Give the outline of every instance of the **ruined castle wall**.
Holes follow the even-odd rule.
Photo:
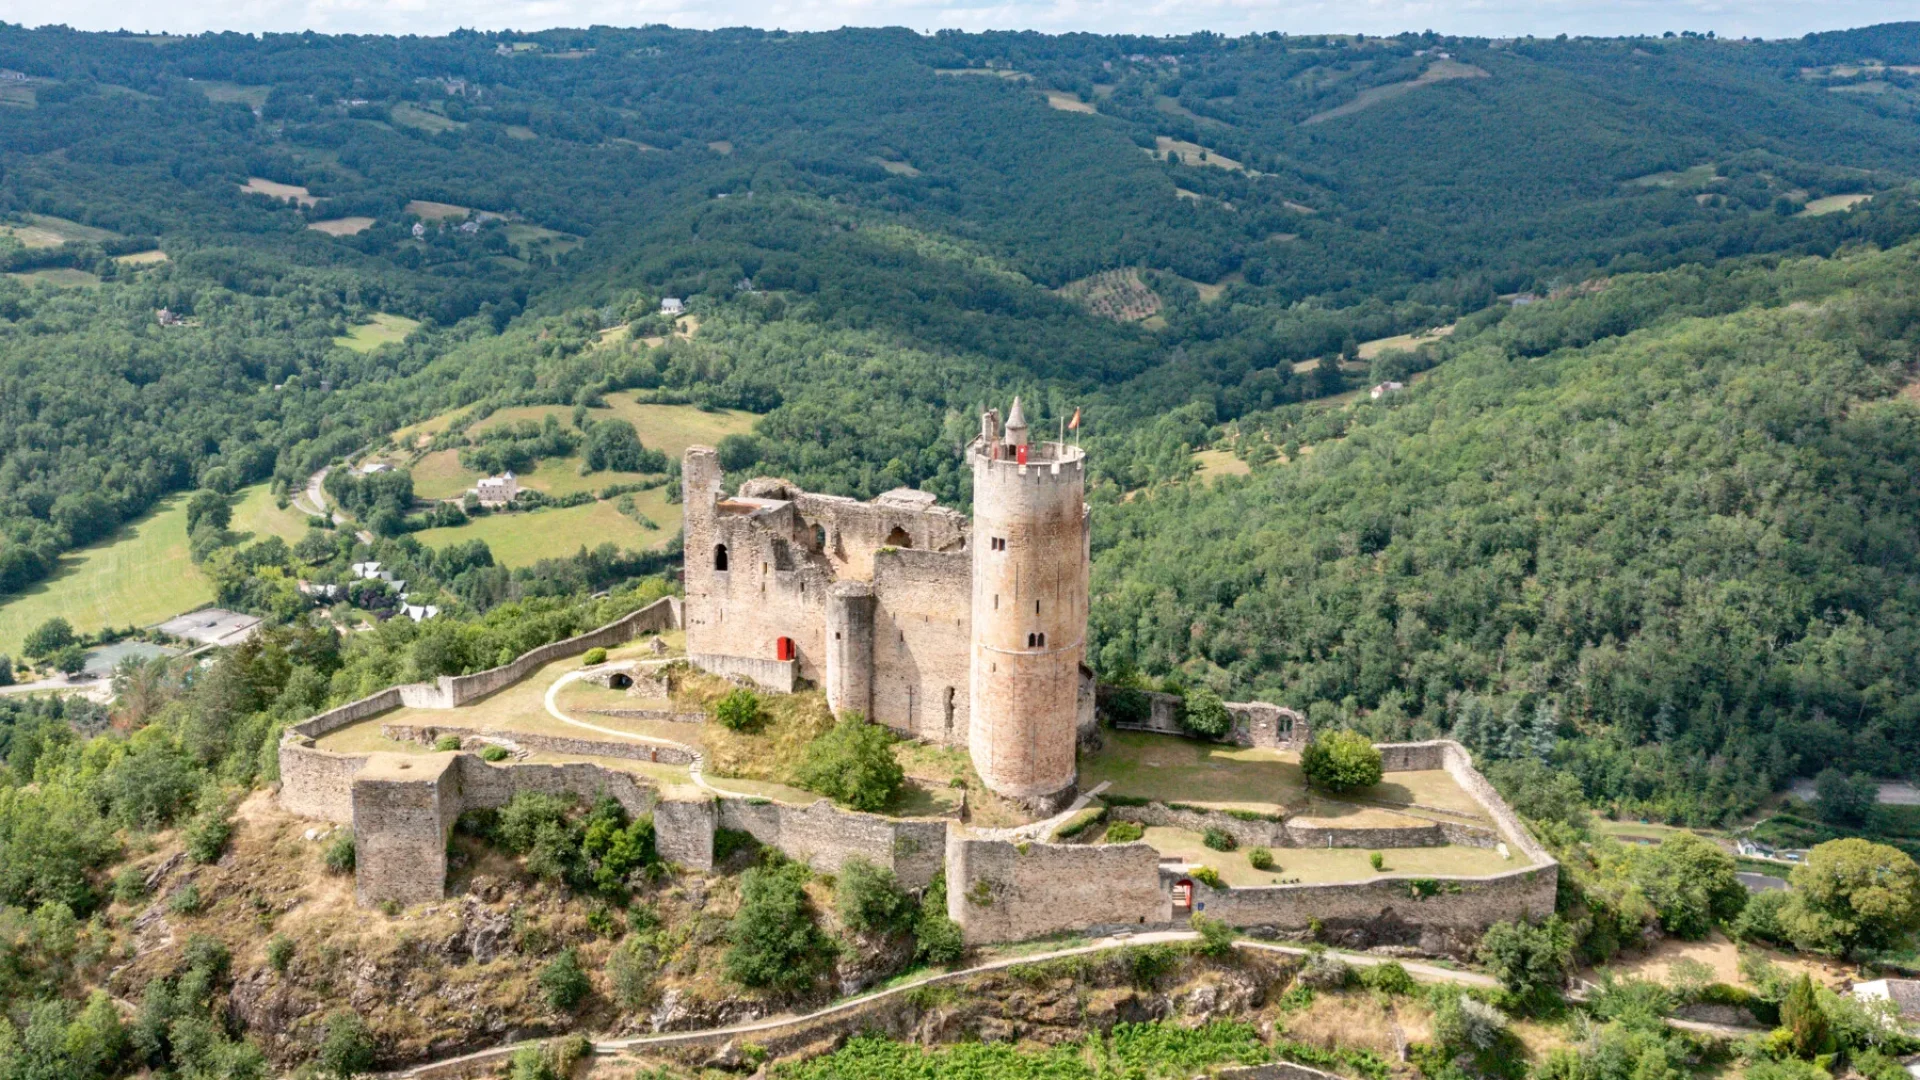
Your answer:
[[[357,902],[367,906],[393,900],[407,905],[442,899],[446,872],[446,842],[460,805],[459,765],[452,755],[425,755],[404,758],[399,755],[382,755],[368,762],[352,783],[352,815],[355,843],[355,890]]]
[[[1159,854],[1145,843],[1102,845],[1023,844],[968,838],[955,829],[948,837],[946,860],[949,916],[961,926],[965,942],[976,944],[1015,941],[1094,926],[1161,925],[1171,921],[1171,901],[1160,881]]]
[[[1405,944],[1436,953],[1455,953],[1495,922],[1518,919],[1539,920],[1553,914],[1558,868],[1549,864],[1480,878],[1383,876],[1355,882],[1214,889],[1194,881],[1195,910],[1238,927],[1263,927],[1290,934],[1306,932],[1317,921],[1326,932],[1359,931],[1367,944]]]
[[[714,860],[714,836],[718,823],[718,809],[716,799],[707,795],[690,798],[667,798],[657,803],[653,809],[656,843],[660,856],[668,862],[698,870],[711,870]]]
[[[1219,741],[1231,744],[1279,750],[1300,751],[1306,745],[1310,729],[1304,716],[1294,710],[1264,702],[1228,702],[1225,706],[1233,718],[1233,728]],[[1158,692],[1145,692],[1151,708],[1149,716],[1141,721],[1113,721],[1116,730],[1138,731],[1196,738],[1180,721],[1181,699],[1175,695]]]
[[[968,539],[969,521],[953,509],[935,506],[918,507],[887,502],[886,497],[870,502],[810,493],[800,493],[794,502],[803,536],[817,527],[825,532],[824,550],[838,578],[869,582],[875,577],[874,558],[883,548],[891,547],[932,553],[961,551]]]
[[[368,762],[369,755],[336,753],[316,748],[305,738],[290,734],[279,746],[280,787],[278,797],[282,809],[297,816],[349,825],[352,820],[351,778]]]
[[[474,755],[458,754],[459,769],[452,820],[466,810],[501,807],[521,793],[570,794],[589,801],[605,796],[614,798],[633,817],[652,813],[661,796],[657,788],[644,779],[625,772],[588,763],[489,763]]]
[[[1233,836],[1240,848],[1263,846],[1271,848],[1352,848],[1381,849],[1435,847],[1452,842],[1446,824],[1424,821],[1416,825],[1369,827],[1333,827],[1303,824],[1297,821],[1248,820],[1225,812],[1155,802],[1137,806],[1113,805],[1108,812],[1113,819],[1137,822],[1144,825],[1176,828],[1196,832],[1219,829]],[[1493,847],[1493,831],[1458,826],[1459,835],[1472,837],[1472,846]]]
[[[971,561],[968,554],[897,550],[875,556],[873,587],[875,598],[872,657],[872,719],[902,733],[942,745],[966,745],[969,727]]]
[[[441,678],[438,682],[449,704],[417,707],[451,708],[463,705],[519,682],[540,668],[560,659],[581,654],[595,647],[612,648],[649,632],[656,633],[679,627],[683,621],[680,597],[665,597],[599,628],[533,649],[505,665],[470,675]]]
[[[947,828],[945,819],[897,819],[836,808],[824,798],[804,808],[766,801],[726,797],[719,801],[718,826],[749,833],[762,844],[775,848],[823,873],[835,873],[848,858],[859,857],[894,871],[904,888],[924,888],[940,870]]]
[[[315,739],[366,718],[400,707],[402,700],[398,688],[389,688],[372,695],[328,710],[297,724],[291,725],[288,730],[302,736]]]
[[[681,747],[661,743],[562,736],[530,732],[476,728],[457,725],[418,725],[390,724],[381,726],[382,735],[388,738],[431,746],[443,735],[514,745],[530,750],[572,755],[610,757],[678,765],[691,764],[694,754]]]
[[[830,588],[827,611],[826,640],[827,651],[825,691],[829,707],[837,715],[853,711],[871,717],[873,712],[874,621],[876,604],[872,587],[867,583],[842,581]]]

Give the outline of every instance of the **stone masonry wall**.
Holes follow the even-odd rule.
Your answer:
[[[1213,827],[1231,834],[1242,848],[1261,846],[1273,848],[1329,847],[1378,849],[1436,847],[1449,842],[1442,824],[1428,821],[1418,825],[1365,828],[1335,828],[1304,825],[1290,821],[1245,820],[1224,812],[1154,803],[1139,806],[1112,806],[1108,812],[1113,819],[1201,832]],[[1491,832],[1486,840],[1473,846],[1492,847]]]
[[[283,809],[294,815],[349,825],[352,820],[352,777],[364,767],[371,755],[335,753],[314,748],[310,740],[288,740],[279,746],[280,802]]]
[[[443,896],[446,871],[446,839],[459,810],[459,763],[453,755],[380,755],[369,761],[352,785],[356,872],[355,895],[362,906],[391,901],[407,904],[438,900]]]
[[[698,668],[717,675],[744,678],[764,690],[777,693],[792,693],[797,685],[797,663],[789,661],[779,661],[772,658],[722,654],[697,653],[689,655],[689,660]]]
[[[969,554],[901,550],[880,553],[873,558],[875,610],[871,656],[872,711],[870,718],[909,736],[947,746],[965,746],[969,727],[969,690],[971,566]]]
[[[750,833],[756,840],[824,873],[835,873],[848,858],[859,857],[893,870],[905,889],[924,888],[940,870],[948,823],[945,819],[898,819],[836,808],[825,798],[803,808],[766,801],[726,797],[719,801],[718,826]]]
[[[1232,730],[1219,741],[1230,744],[1273,749],[1298,751],[1306,745],[1310,729],[1304,716],[1294,710],[1264,702],[1227,702],[1226,706],[1234,721]],[[1116,730],[1139,731],[1195,738],[1178,719],[1181,699],[1174,695],[1157,692],[1146,692],[1151,707],[1148,719],[1138,722],[1113,722]]]
[[[1307,932],[1315,922],[1335,937],[1351,933],[1353,943],[1366,946],[1390,944],[1414,946],[1431,953],[1459,954],[1492,923],[1520,918],[1539,920],[1553,914],[1557,882],[1557,867],[1548,864],[1483,878],[1442,877],[1421,879],[1396,875],[1338,884],[1241,887],[1216,890],[1194,881],[1195,910],[1241,928],[1261,927],[1291,934]]]
[[[946,859],[949,916],[960,925],[968,944],[1015,941],[1099,925],[1163,925],[1171,920],[1170,898],[1159,882],[1159,852],[1142,842],[1108,845],[1023,844],[968,838],[955,829],[948,837]]]
[[[612,757],[679,765],[690,764],[694,755],[679,746],[633,741],[560,736],[529,732],[476,728],[452,725],[416,725],[388,724],[381,727],[383,736],[400,741],[409,741],[430,746],[442,735],[513,744],[529,750],[588,756]]]

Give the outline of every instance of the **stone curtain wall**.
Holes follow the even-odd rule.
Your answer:
[[[413,725],[392,724],[381,726],[382,736],[400,741],[409,741],[430,747],[442,735],[456,735],[463,739],[511,744],[530,750],[574,755],[611,757],[678,765],[690,764],[694,756],[684,748],[656,743],[604,740],[587,737],[567,737],[528,732],[473,728],[449,725]]]
[[[1234,721],[1232,730],[1219,742],[1270,749],[1298,751],[1306,745],[1310,729],[1305,717],[1294,710],[1264,702],[1227,702],[1226,706]],[[1116,730],[1146,732],[1196,738],[1178,719],[1181,699],[1175,695],[1150,691],[1145,693],[1151,706],[1149,717],[1143,722],[1112,722]]]
[[[287,740],[279,746],[279,802],[284,810],[297,816],[323,820],[339,824],[350,824],[352,820],[352,777],[366,765],[370,754],[339,754],[314,748],[309,740],[299,741]]]
[[[904,888],[922,889],[939,873],[946,845],[947,819],[898,819],[837,808],[825,798],[803,808],[759,800],[725,797],[719,801],[718,826],[749,833],[758,841],[824,873],[835,873],[848,858],[859,857],[894,871]]]
[[[1328,934],[1357,946],[1408,945],[1429,953],[1458,955],[1469,949],[1489,924],[1520,918],[1539,921],[1554,913],[1558,866],[1548,864],[1483,878],[1387,876],[1351,883],[1213,889],[1194,880],[1195,910],[1237,927],[1269,929],[1284,934],[1301,934],[1317,921]]]
[[[971,555],[900,549],[879,553],[873,558],[875,609],[871,655],[871,719],[909,736],[946,746],[966,746],[970,727],[970,639]]]
[[[1415,826],[1362,828],[1337,828],[1306,826],[1291,822],[1248,820],[1224,812],[1154,803],[1139,806],[1112,806],[1108,814],[1114,819],[1201,832],[1213,827],[1231,834],[1242,848],[1260,846],[1275,848],[1329,847],[1377,849],[1435,847],[1450,843],[1448,827],[1436,821]],[[1457,826],[1460,835],[1475,837],[1470,846],[1493,847],[1495,840],[1491,830],[1475,830],[1468,826]]]
[[[345,704],[318,714],[307,720],[289,727],[289,731],[311,738],[317,738],[368,717],[400,707],[403,702],[399,687],[391,687],[368,697]]]
[[[352,784],[352,812],[355,846],[355,896],[360,905],[372,905],[384,902],[419,903],[441,899],[444,892],[447,838],[460,809],[459,761],[455,755],[424,755],[409,757],[382,755],[361,771]]]
[[[1015,941],[1094,926],[1161,926],[1171,921],[1170,899],[1160,881],[1158,852],[1143,842],[1109,845],[1024,844],[966,838],[954,829],[947,841],[946,860],[949,916],[962,927],[964,940],[971,944]]]

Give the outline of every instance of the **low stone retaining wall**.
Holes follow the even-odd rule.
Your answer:
[[[604,716],[614,718],[637,719],[689,724],[704,724],[708,717],[703,713],[683,713],[657,709],[611,707],[579,710],[588,715]]]
[[[1155,802],[1142,805],[1110,805],[1108,812],[1111,819],[1199,832],[1217,828],[1233,836],[1239,847],[1300,848],[1349,848],[1382,849],[1434,847],[1452,844],[1493,849],[1500,839],[1493,829],[1449,822],[1423,822],[1417,825],[1368,827],[1304,824],[1297,820],[1281,821],[1250,819],[1226,811]]]
[[[679,765],[691,764],[694,755],[681,747],[624,740],[583,738],[499,729],[488,729],[451,725],[424,725],[382,724],[381,733],[388,738],[431,746],[443,735],[508,742],[532,750],[572,755],[610,757]]]
[[[1162,926],[1172,921],[1171,898],[1160,882],[1160,853],[1143,842],[1108,845],[1071,845],[972,839],[950,832],[946,847],[948,915],[962,927],[964,941],[972,944],[1015,941],[1093,926]]]
[[[746,679],[765,691],[787,694],[794,692],[797,685],[797,664],[793,662],[720,654],[690,654],[689,659],[694,666],[713,674]]]
[[[1178,828],[1202,833],[1211,828],[1217,828],[1233,836],[1240,847],[1293,847],[1283,821],[1247,820],[1222,812],[1153,802],[1143,805],[1108,805],[1109,819],[1128,821],[1149,826]]]

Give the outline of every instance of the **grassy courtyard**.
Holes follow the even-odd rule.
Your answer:
[[[1223,852],[1206,848],[1199,833],[1173,828],[1149,827],[1143,839],[1164,856],[1216,869],[1227,884],[1235,886],[1263,886],[1291,883],[1309,884],[1363,880],[1384,876],[1485,876],[1522,868],[1528,864],[1520,853],[1512,853],[1513,858],[1502,858],[1496,850],[1452,845],[1434,847],[1389,849],[1381,852],[1385,869],[1376,872],[1370,864],[1371,850],[1356,848],[1273,848],[1274,867],[1266,872],[1252,868],[1245,849]]]
[[[1438,810],[1450,817],[1476,820],[1485,818],[1479,806],[1448,774],[1441,770],[1389,773],[1380,784],[1337,800],[1309,791],[1296,753],[1230,745],[1152,733],[1107,731],[1102,750],[1082,757],[1079,764],[1083,791],[1107,781],[1113,795],[1224,809],[1276,812],[1353,827],[1407,823],[1391,810],[1402,807]]]

